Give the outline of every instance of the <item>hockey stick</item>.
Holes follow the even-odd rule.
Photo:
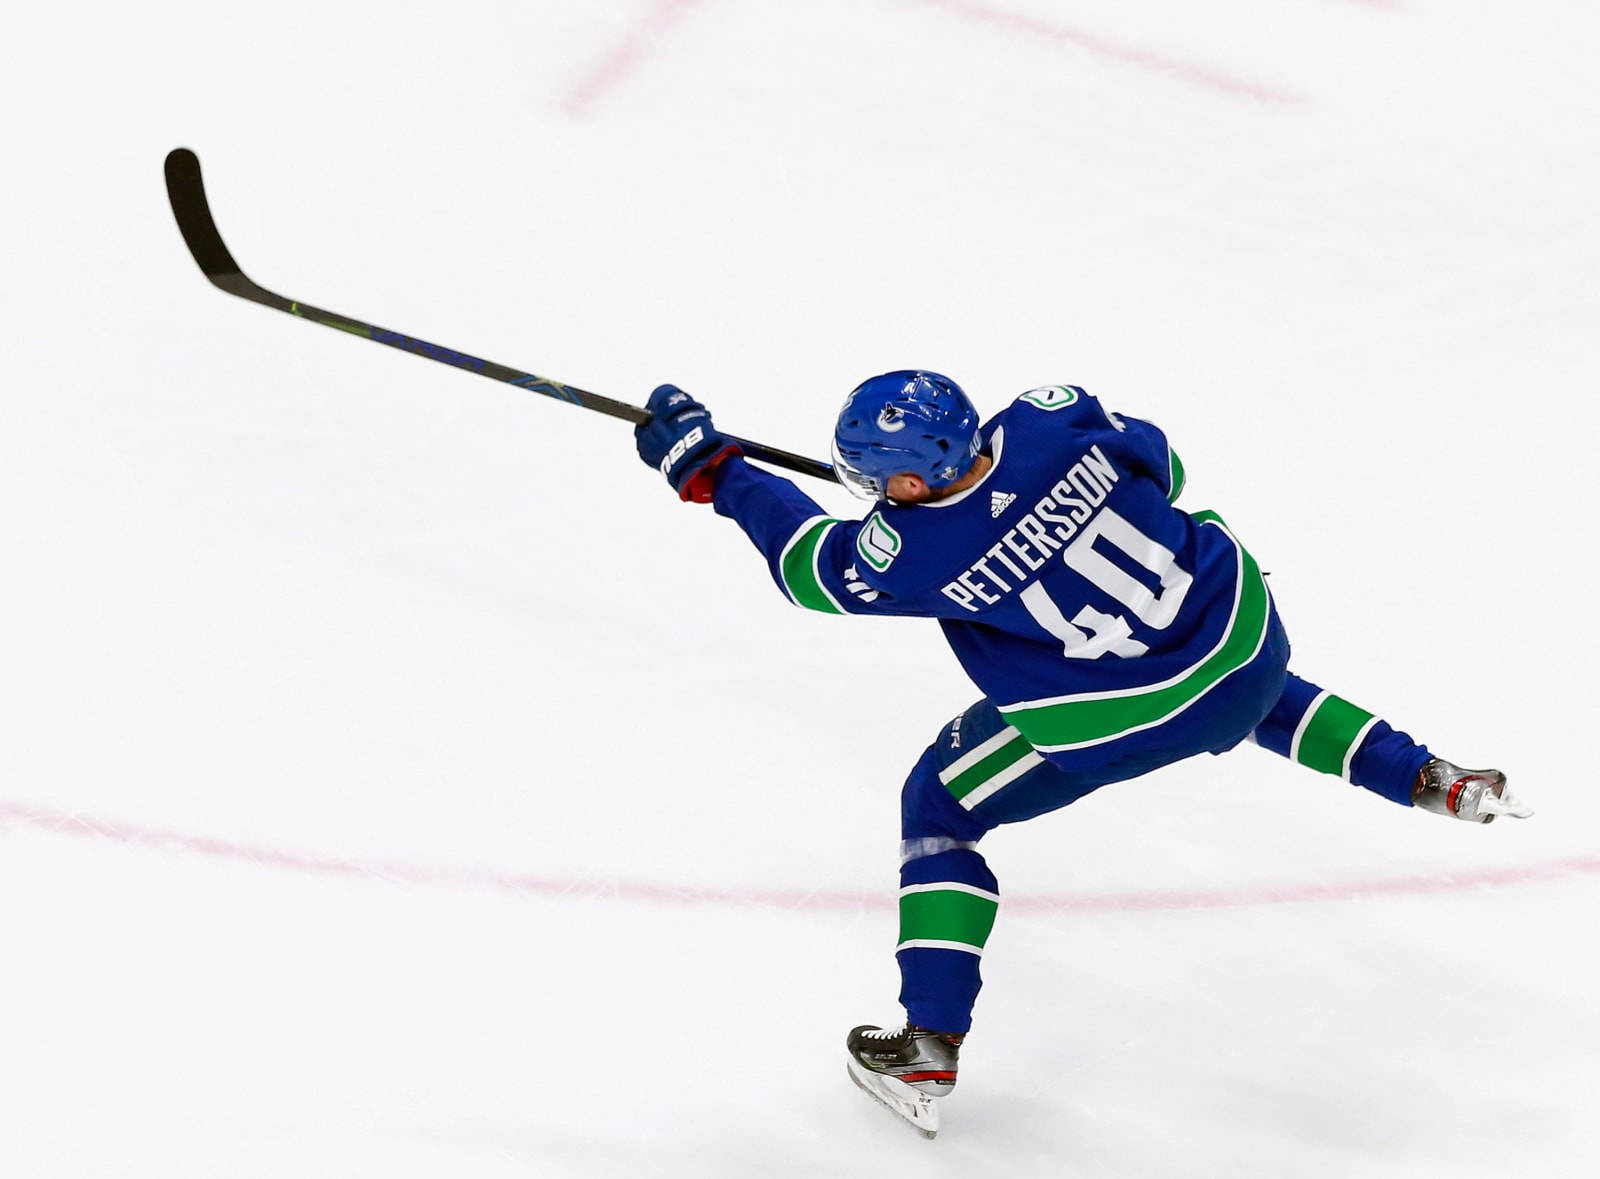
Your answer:
[[[165,178],[172,211],[191,255],[212,284],[232,295],[438,362],[637,424],[650,420],[647,410],[572,386],[489,361],[283,297],[256,284],[240,269],[220,236],[209,207],[196,154],[187,148],[176,148],[165,159]],[[833,467],[817,460],[728,435],[747,457],[802,474],[834,481]]]

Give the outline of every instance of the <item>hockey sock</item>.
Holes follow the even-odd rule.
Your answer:
[[[993,926],[999,903],[998,884],[980,853],[963,847],[909,860],[901,868],[900,934],[896,957],[903,977],[900,999],[912,1024],[938,1032],[965,1033],[970,1027],[972,1008],[982,984],[979,968],[981,954]]]
[[[1291,673],[1280,699],[1253,735],[1259,746],[1318,771],[1333,774],[1402,805],[1410,805],[1412,788],[1420,767],[1433,755],[1410,737],[1369,712]]]

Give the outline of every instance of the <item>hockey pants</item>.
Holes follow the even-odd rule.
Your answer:
[[[1139,748],[1111,751],[1097,764],[1081,759],[1065,768],[1036,754],[986,699],[950,722],[919,759],[902,792],[902,854],[898,959],[902,979],[901,1000],[913,1025],[949,1033],[967,1032],[981,983],[979,961],[999,907],[998,883],[975,845],[988,829],[1066,806],[1104,784],[1133,777],[1197,752],[1219,753],[1249,736],[1266,749],[1319,771],[1333,774],[1402,805],[1410,805],[1411,784],[1431,752],[1379,718],[1267,661],[1257,674],[1260,682],[1278,690],[1273,704],[1254,706],[1254,719],[1230,731],[1226,705],[1212,713],[1213,741],[1201,739],[1184,753],[1131,740]],[[1260,694],[1224,689],[1234,698]]]

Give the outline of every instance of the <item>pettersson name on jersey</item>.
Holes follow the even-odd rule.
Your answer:
[[[980,613],[982,605],[993,605],[1023,586],[1032,574],[1043,568],[1047,560],[1065,547],[1104,502],[1120,475],[1097,444],[1053,485],[1048,496],[1041,499],[958,577],[942,587],[941,592],[969,612]]]

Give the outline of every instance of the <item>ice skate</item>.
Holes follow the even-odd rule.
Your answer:
[[[899,1030],[887,1030],[871,1025],[857,1026],[847,1037],[849,1073],[855,1084],[927,1138],[936,1137],[939,1127],[939,1099],[955,1086],[959,1052],[963,1036],[938,1033],[909,1025]]]
[[[1412,794],[1413,804],[1422,809],[1472,822],[1488,823],[1500,814],[1524,819],[1535,813],[1506,788],[1506,775],[1494,769],[1468,770],[1436,757],[1426,763],[1419,772]]]

